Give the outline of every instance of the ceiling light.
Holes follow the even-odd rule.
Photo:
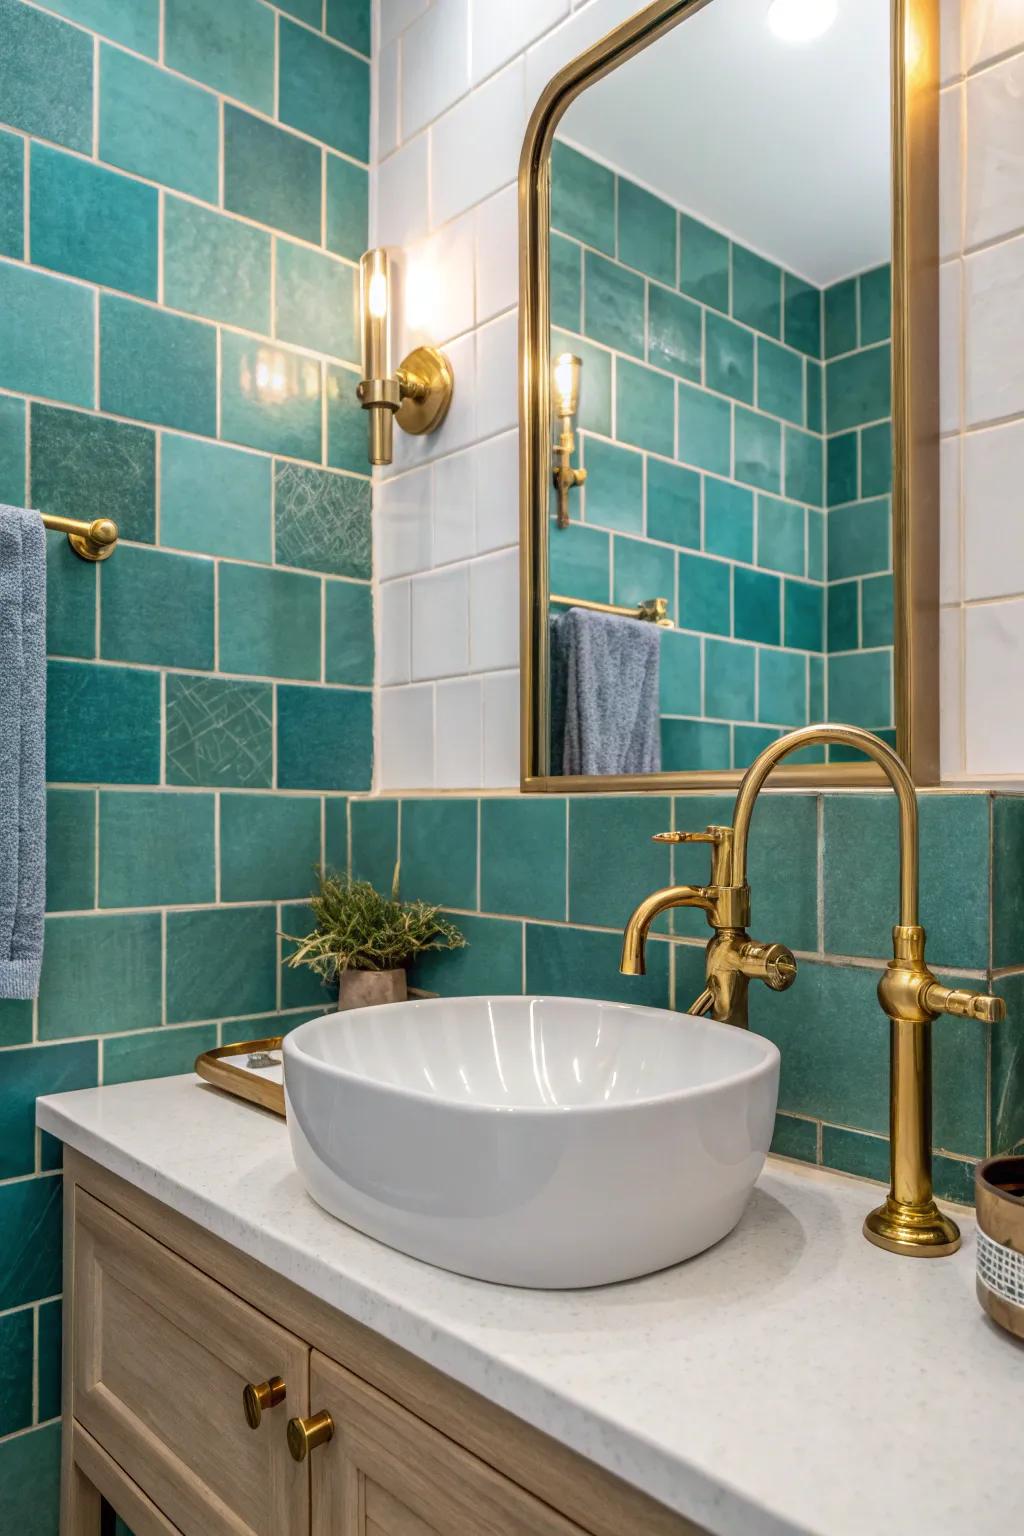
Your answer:
[[[789,43],[802,43],[820,36],[835,22],[838,12],[838,0],[773,0],[768,12],[768,25],[779,38]]]

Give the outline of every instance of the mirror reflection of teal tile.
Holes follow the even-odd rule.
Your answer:
[[[644,327],[645,283],[640,276],[592,251],[586,251],[584,259],[584,333],[590,338],[616,350],[642,358],[644,351]]]
[[[680,290],[689,296],[722,312],[729,312],[729,241],[726,236],[695,219],[683,214],[680,221]]]
[[[844,431],[850,428],[887,419],[891,413],[891,347],[887,343],[848,355],[827,365],[827,415],[829,432]]]
[[[805,548],[805,512],[803,506],[761,494],[758,498],[758,537],[757,564],[768,569],[801,576],[805,574],[806,555]]]
[[[618,190],[618,255],[620,260],[662,282],[675,286],[677,273],[677,212],[669,204],[625,178],[620,176]]]
[[[806,419],[805,424],[809,430],[820,433],[823,429],[824,417],[824,371],[822,365],[808,359],[805,364],[806,372]]]
[[[549,571],[550,589],[553,593],[595,601],[609,602],[610,598],[610,537],[608,533],[576,523],[560,529],[552,523],[550,527],[549,552]]]
[[[679,616],[677,621],[682,627],[708,634],[728,635],[730,631],[730,566],[723,561],[682,553],[679,557]],[[616,568],[618,564],[618,549],[616,555]]]
[[[889,338],[891,334],[892,297],[891,292],[891,266],[887,263],[860,275],[859,279],[860,319],[860,345],[864,347]]]
[[[735,409],[735,475],[736,479],[764,490],[779,493],[781,489],[781,424],[776,420],[738,405]]]
[[[671,614],[675,587],[675,556],[672,551],[640,539],[617,537],[614,541],[614,563],[613,601],[618,604],[631,606],[656,597],[667,597]],[[689,624],[685,627],[696,628],[701,626]]]
[[[781,584],[779,576],[735,565],[733,569],[733,633],[734,637],[777,646],[780,642],[781,620]]]
[[[800,351],[812,358],[820,358],[822,349],[822,303],[820,290],[790,272],[784,272],[784,339],[787,345]]]
[[[701,309],[690,301],[652,283],[648,288],[647,356],[648,362],[696,383],[701,382],[702,335]]]
[[[832,510],[829,514],[828,531],[828,572],[830,582],[855,576],[884,572],[890,568],[890,534],[891,516],[888,498],[881,498]]]
[[[675,398],[673,381],[665,375],[638,364],[631,363],[620,357],[616,363],[616,436],[621,440],[664,456],[671,456],[674,451],[675,429]]]
[[[807,517],[807,577],[816,581],[824,581],[824,554],[825,514],[808,508]]]
[[[705,381],[708,388],[750,404],[754,397],[754,339],[750,331],[721,316],[708,313],[706,321],[705,354]]]
[[[792,351],[762,337],[758,341],[758,405],[760,409],[802,426],[805,418],[804,383],[805,360]]]
[[[797,428],[786,426],[785,431],[785,492],[787,497],[815,506],[823,505],[823,441],[818,435],[805,432]]]
[[[0,396],[0,502],[20,506],[26,503],[26,435],[25,426],[26,402],[16,396]]]
[[[757,652],[755,646],[710,638],[705,641],[705,698],[704,715],[727,721],[752,720],[755,715],[756,683],[755,673]]]
[[[779,738],[780,731],[769,727],[737,724],[734,728],[733,761],[732,766],[741,769],[747,768],[761,752]]]
[[[729,402],[688,384],[680,383],[678,387],[679,413],[679,457],[688,463],[716,474],[727,476],[731,473],[731,408]]]
[[[550,239],[550,323],[572,331],[579,331],[581,327],[581,303],[582,287],[581,268],[582,246],[553,232]]]
[[[763,722],[790,727],[807,724],[807,661],[805,656],[791,651],[762,648],[759,653],[758,719]]]
[[[892,486],[892,425],[888,421],[865,429],[860,434],[861,464],[861,478],[860,495],[865,498],[890,494]]]
[[[701,640],[696,636],[677,629],[662,631],[660,651],[660,710],[662,714],[696,716],[701,715]]]
[[[693,471],[665,460],[649,457],[647,461],[647,482],[646,531],[649,538],[694,549],[700,548],[701,498],[701,476]]]
[[[856,278],[849,278],[826,288],[824,296],[825,339],[825,357],[832,358],[854,351],[858,343]]]
[[[857,649],[859,645],[859,583],[855,580],[831,583],[828,588],[827,603],[828,626],[827,635],[829,652],[843,652]]]
[[[894,638],[893,589],[892,575],[885,574],[863,580],[861,597],[862,609],[862,632],[861,643],[865,649],[892,645]]]
[[[700,720],[682,720],[663,718],[661,724],[662,770],[672,772],[728,769],[731,765],[731,727],[725,724]]]
[[[754,497],[752,492],[744,487],[707,475],[704,480],[704,547],[707,552],[726,558],[752,563],[754,556]]]
[[[607,254],[615,254],[615,176],[611,171],[558,140],[552,145],[551,166],[551,221],[554,228]]]
[[[552,357],[567,351],[580,357],[582,363],[579,406],[577,424],[578,428],[611,437],[611,355],[607,350],[560,331],[553,331],[551,338]]]
[[[786,647],[809,651],[821,651],[823,647],[824,607],[824,588],[814,583],[787,579],[784,583],[784,625],[783,642]]]
[[[583,461],[587,475],[584,491],[587,524],[643,534],[643,456],[638,452],[598,438],[586,436],[583,441]]]
[[[827,505],[831,507],[855,501],[858,497],[858,433],[849,432],[827,438]]]
[[[744,247],[734,243],[732,249],[732,313],[735,318],[763,333],[778,338],[781,334],[781,297],[782,291],[781,272],[778,266]]]
[[[892,653],[887,649],[879,651],[863,651],[828,657],[828,685],[829,711],[833,718],[872,729],[892,725]]]
[[[811,722],[822,722],[826,716],[825,702],[825,658],[812,655],[809,659],[809,709]]]

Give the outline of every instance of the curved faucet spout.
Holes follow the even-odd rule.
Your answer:
[[[645,898],[630,916],[624,931],[620,967],[621,974],[630,975],[646,975],[646,941],[651,924],[665,911],[673,907],[684,906],[695,907],[710,913],[714,903],[704,888],[687,885],[664,888]]]
[[[738,791],[734,809],[733,880],[736,885],[745,885],[748,838],[751,818],[756,800],[773,768],[785,757],[807,746],[835,743],[855,748],[877,763],[886,775],[898,799],[900,823],[900,923],[904,926],[916,926],[918,921],[918,809],[914,785],[901,759],[880,739],[866,730],[851,726],[814,725],[793,731],[767,747],[748,769]]]

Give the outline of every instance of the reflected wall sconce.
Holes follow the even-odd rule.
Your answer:
[[[420,435],[436,430],[445,419],[453,395],[454,377],[450,364],[442,352],[431,346],[419,346],[409,353],[393,373],[391,359],[391,331],[394,294],[389,254],[383,247],[366,251],[360,263],[360,295],[362,326],[362,379],[355,391],[363,409],[369,412],[369,460],[372,466],[392,463],[394,421],[409,434]]]
[[[556,357],[553,367],[553,392],[554,414],[562,425],[554,450],[553,482],[558,493],[557,528],[569,527],[569,492],[575,487],[581,486],[586,479],[587,470],[572,466],[572,458],[575,451],[575,438],[573,422],[578,410],[582,364],[582,358],[567,352]]]

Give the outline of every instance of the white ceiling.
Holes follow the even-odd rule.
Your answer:
[[[714,0],[657,43],[584,93],[569,109],[557,134],[669,200],[821,286],[890,258],[890,139],[889,30],[890,0],[841,0],[838,20],[823,36],[800,45],[783,42],[765,24],[770,0]]]

